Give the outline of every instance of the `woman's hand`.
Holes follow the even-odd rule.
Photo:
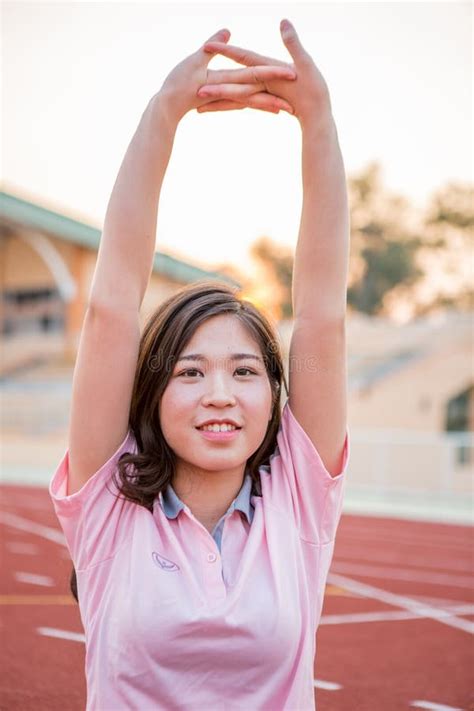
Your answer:
[[[215,42],[221,47],[225,47],[231,33],[227,29],[223,29],[213,35],[201,48],[178,64],[167,77],[158,94],[161,100],[166,102],[168,116],[174,122],[178,123],[186,113],[193,109],[200,109],[215,99],[198,96],[198,91],[201,86],[209,84],[231,87],[227,92],[227,97],[232,105],[225,108],[244,108],[249,86],[257,87],[256,91],[261,93],[261,87],[271,81],[277,80],[279,85],[295,79],[296,74],[293,68],[280,62],[273,66],[271,62],[265,62],[261,67],[257,61],[249,68],[216,71],[208,69],[208,64],[217,51],[204,51],[204,47],[210,42]],[[292,112],[292,107],[285,99],[267,94],[257,96],[253,107],[276,113],[281,109]]]
[[[331,112],[330,99],[327,84],[311,57],[303,47],[293,25],[287,20],[281,20],[280,27],[282,39],[293,60],[292,64],[266,57],[245,49],[228,45],[223,41],[210,40],[204,44],[204,52],[219,53],[254,70],[265,66],[280,67],[294,70],[297,77],[295,81],[287,81],[275,76],[259,83],[240,85],[238,100],[251,107],[258,107],[258,102],[263,101],[267,95],[273,95],[287,101],[293,108],[293,112],[303,126],[328,117]],[[210,81],[199,90],[198,95],[214,101],[198,108],[199,113],[236,107],[228,104],[237,100],[235,87],[220,81],[220,77],[210,75]]]

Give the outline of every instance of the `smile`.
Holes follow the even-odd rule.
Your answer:
[[[210,441],[229,441],[235,439],[238,435],[241,429],[231,429],[227,431],[216,431],[201,429],[196,428],[199,433],[206,439]]]

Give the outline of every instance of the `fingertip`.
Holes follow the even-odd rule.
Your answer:
[[[204,45],[208,44],[212,42],[228,42],[231,35],[231,31],[226,28],[222,28],[211,36],[204,44]]]
[[[231,34],[230,30],[227,29],[227,28],[223,28],[225,29],[220,30],[218,34],[220,38],[220,40],[227,43],[230,38]]]

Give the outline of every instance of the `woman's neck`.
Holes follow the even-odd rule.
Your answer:
[[[198,520],[211,532],[215,525],[226,512],[233,501],[237,496],[243,484],[245,473],[245,464],[233,470],[219,471],[197,470],[196,468],[178,464],[176,472],[171,483],[175,492],[180,499],[191,511],[194,517]]]

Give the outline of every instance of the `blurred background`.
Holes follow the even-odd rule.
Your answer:
[[[346,170],[351,216],[351,246],[347,320],[351,453],[344,506],[320,624],[314,685],[323,711],[398,711],[412,707],[442,711],[474,709],[472,690],[474,611],[472,510],[474,438],[473,309],[473,200],[472,3],[462,2],[176,2],[4,2],[1,7],[2,75],[0,225],[0,369],[1,425],[0,555],[4,571],[0,593],[0,705],[9,711],[84,709],[84,633],[77,605],[69,591],[70,558],[46,488],[67,447],[73,368],[107,205],[120,164],[145,107],[173,67],[222,27],[232,31],[230,42],[290,62],[279,33],[279,20],[288,16],[327,81]],[[236,285],[272,319],[280,334],[286,361],[292,329],[291,278],[302,200],[300,127],[294,116],[248,111],[187,115],[180,124],[160,200],[154,268],[141,313],[142,325],[161,300],[193,281],[214,276]],[[209,67],[236,67],[232,61],[215,56]]]
[[[472,359],[473,260],[472,89],[472,6],[468,3],[169,3],[5,2],[2,11],[3,60],[1,238],[1,311],[2,481],[46,484],[66,447],[73,364],[107,204],[120,163],[146,104],[176,64],[221,27],[230,29],[232,42],[289,61],[279,33],[279,20],[288,15],[328,83],[348,180],[351,215],[351,252],[348,298],[349,416],[353,447],[345,507],[347,511],[378,512],[463,522],[471,518],[474,405]],[[294,117],[248,110],[211,114],[189,113],[179,126],[160,201],[154,270],[142,310],[143,321],[164,296],[195,280],[215,275],[238,285],[277,324],[286,354],[292,329],[291,275],[301,207],[301,134]],[[236,66],[229,59],[214,57],[209,67]]]

